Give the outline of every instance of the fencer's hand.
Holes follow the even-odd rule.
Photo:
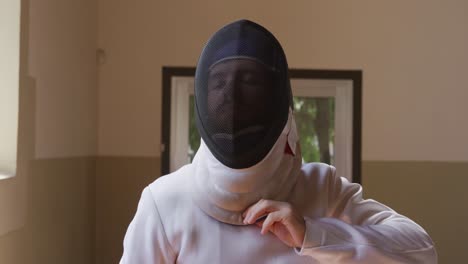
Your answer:
[[[262,199],[248,208],[243,214],[244,222],[246,224],[254,224],[261,228],[261,234],[266,234],[268,231],[272,233],[285,244],[291,247],[301,247],[305,236],[305,224],[303,216],[294,209],[292,205],[286,202],[282,202]],[[261,217],[267,215],[264,220],[256,221]]]

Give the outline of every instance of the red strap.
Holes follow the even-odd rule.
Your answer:
[[[292,147],[290,147],[288,142],[286,142],[286,144],[285,148],[284,153],[289,154],[293,156],[295,156],[291,148]]]

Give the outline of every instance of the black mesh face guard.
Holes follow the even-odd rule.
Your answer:
[[[225,26],[213,35],[204,48],[198,62],[195,79],[195,110],[197,127],[202,138],[209,149],[220,162],[231,168],[237,169],[250,167],[256,164],[266,156],[275,143],[282,131],[287,121],[289,108],[292,104],[292,99],[286,58],[280,44],[270,32],[256,23],[246,20],[240,20]]]

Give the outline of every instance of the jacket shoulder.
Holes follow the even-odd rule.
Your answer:
[[[327,183],[334,180],[335,176],[336,169],[332,166],[324,163],[315,162],[311,162],[313,163],[307,163],[303,164],[301,170],[305,180],[308,182],[312,183],[312,182],[316,185],[326,184]]]
[[[189,164],[184,166],[176,171],[158,178],[146,187],[148,188],[154,200],[158,207],[163,207],[164,205],[177,203],[184,199],[187,195],[189,191],[188,180],[191,175],[192,175],[191,164]]]

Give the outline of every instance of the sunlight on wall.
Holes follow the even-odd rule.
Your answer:
[[[0,179],[8,178],[14,176],[16,172],[17,136],[18,128],[18,115],[19,59],[20,21],[20,1],[14,0],[2,0],[0,3]]]

